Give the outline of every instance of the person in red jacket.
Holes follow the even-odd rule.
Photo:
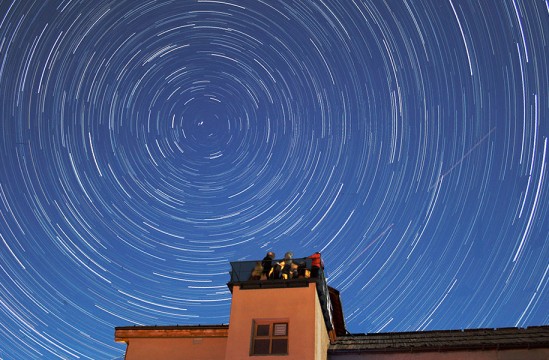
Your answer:
[[[311,265],[311,277],[313,278],[317,278],[319,277],[320,269],[324,269],[324,265],[321,256],[320,252],[315,252],[315,253],[307,257],[312,260]]]

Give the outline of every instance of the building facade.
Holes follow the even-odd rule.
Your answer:
[[[251,276],[259,262],[232,262],[231,280],[228,284],[232,297],[229,325],[189,326],[141,326],[119,327],[115,328],[115,341],[127,343],[125,360],[155,359],[234,360],[250,359],[273,360],[289,359],[312,360],[346,359],[395,360],[435,359],[446,360],[462,359],[483,360],[549,360],[549,325],[524,329],[479,329],[460,331],[439,331],[372,334],[349,334],[346,329],[338,290],[328,287],[321,269],[317,277],[311,277],[311,260],[306,258],[294,260],[294,264],[301,264],[301,269],[289,277]]]

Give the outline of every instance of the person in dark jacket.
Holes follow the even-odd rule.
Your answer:
[[[263,271],[263,275],[262,277],[266,278],[270,278],[273,265],[273,262],[275,257],[275,253],[271,251],[269,251],[263,259],[262,261]]]

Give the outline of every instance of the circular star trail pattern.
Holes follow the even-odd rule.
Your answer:
[[[350,332],[406,331],[540,325],[548,324],[549,214],[548,162],[549,110],[549,4],[543,0],[487,2],[448,0],[385,2],[367,0],[337,1],[52,1],[0,1],[0,305],[0,358],[123,358],[124,345],[113,342],[114,326],[228,323],[231,295],[227,288],[229,261],[261,259],[267,250],[304,256],[321,250],[330,284],[340,290]]]

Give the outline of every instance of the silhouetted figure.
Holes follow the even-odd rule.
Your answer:
[[[265,279],[272,277],[273,263],[275,257],[275,253],[271,251],[269,251],[266,255],[262,261],[262,265],[263,269],[262,274]]]

